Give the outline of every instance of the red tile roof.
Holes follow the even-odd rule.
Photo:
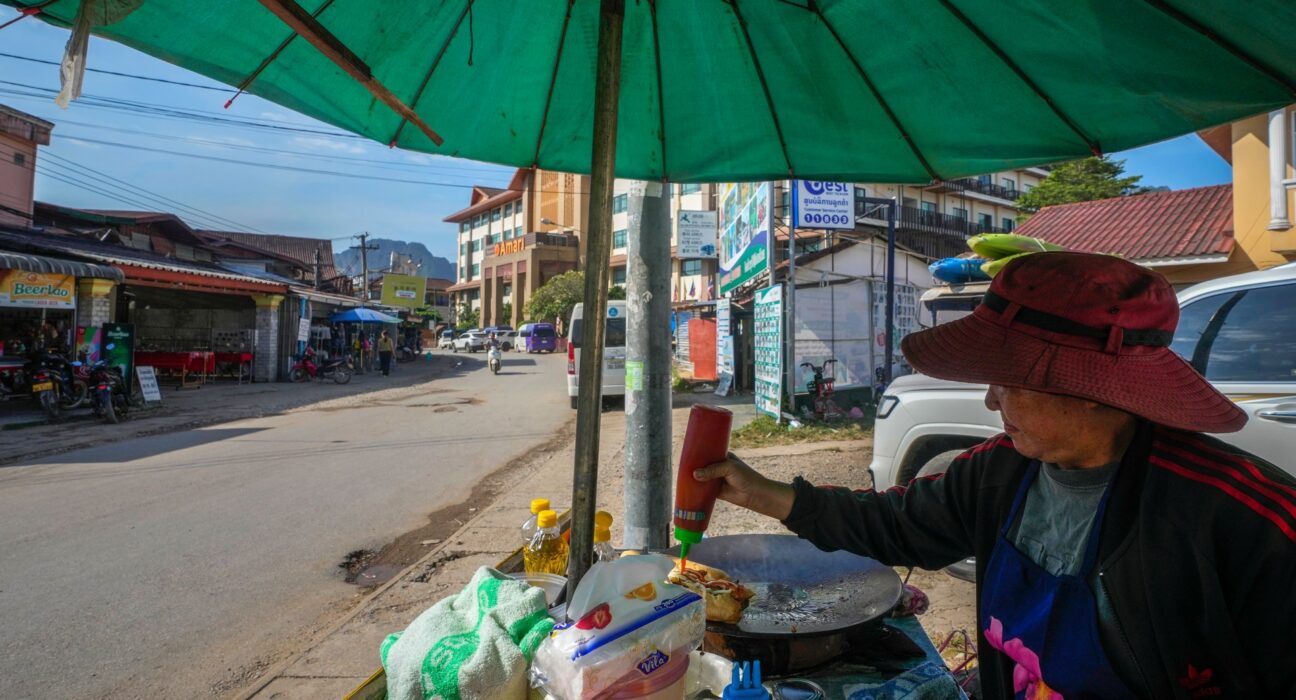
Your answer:
[[[1086,202],[1045,207],[1031,217],[1017,232],[1023,235],[1036,237],[1078,251],[1118,254],[1133,261],[1145,261],[1184,258],[1228,256],[1233,247],[1232,186],[1227,184],[1167,192],[1158,192]]]

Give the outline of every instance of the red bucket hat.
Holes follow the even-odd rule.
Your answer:
[[[917,371],[941,379],[1015,387],[1088,399],[1119,408],[1156,423],[1185,430],[1217,433],[1239,431],[1248,417],[1169,347],[1180,314],[1174,290],[1163,276],[1117,257],[1073,252],[1043,252],[1025,256],[1004,266],[972,315],[906,336],[902,344],[903,355]]]

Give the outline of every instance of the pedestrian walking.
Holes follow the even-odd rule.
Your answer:
[[[394,343],[386,330],[383,330],[378,343],[378,348],[381,371],[384,376],[390,376],[391,363],[394,351]]]

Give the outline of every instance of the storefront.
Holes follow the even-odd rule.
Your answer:
[[[31,254],[0,251],[0,357],[23,358],[30,351],[41,348],[51,348],[67,354],[78,345],[78,326],[96,327],[110,320],[110,289],[124,278],[115,268]]]
[[[523,237],[495,244],[487,253],[482,264],[482,302],[481,327],[505,324],[518,327],[523,319],[523,308],[533,293],[554,276],[577,269],[579,262],[578,239],[574,236],[550,233],[530,233]]]

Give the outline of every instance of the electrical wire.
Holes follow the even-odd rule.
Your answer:
[[[218,86],[204,85],[141,75],[87,67],[88,72],[97,73],[138,80],[227,93],[234,89],[226,86]],[[54,66],[61,66],[60,62],[13,54],[0,51],[0,57],[29,62]]]

